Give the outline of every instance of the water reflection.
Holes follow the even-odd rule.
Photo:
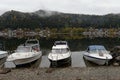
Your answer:
[[[118,45],[120,45],[120,38],[96,38],[92,39],[88,38],[78,39],[70,39],[56,38],[55,39],[51,38],[41,38],[39,39],[40,43],[40,46],[43,51],[50,50],[51,50],[51,49],[53,45],[56,40],[64,40],[68,41],[69,46],[72,51],[77,51],[84,50],[88,47],[87,46],[96,44],[101,45],[103,45],[109,50],[115,46]],[[5,50],[7,50],[11,51],[16,49],[18,45],[23,44],[26,40],[26,38],[19,39],[17,38],[12,38],[8,39],[4,38],[0,38],[0,43],[3,43]]]
[[[96,38],[92,39],[88,38],[78,39],[71,39],[57,38],[56,39],[50,38],[40,38],[39,41],[40,41],[40,45],[41,49],[45,52],[50,51],[53,45],[56,40],[64,40],[68,41],[69,46],[72,52],[73,51],[86,50],[87,46],[96,44],[97,45],[104,45],[107,49],[108,50],[112,50],[110,49],[117,45],[120,45],[120,38]],[[19,39],[17,38],[12,38],[8,39],[4,38],[0,38],[0,43],[1,41],[4,45],[4,48],[9,51],[12,51],[16,49],[18,45],[23,44],[26,40],[26,38]]]

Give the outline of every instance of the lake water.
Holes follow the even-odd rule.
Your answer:
[[[93,39],[88,38],[76,39],[65,39],[61,37],[57,37],[59,38],[39,38],[40,44],[41,49],[46,51],[47,50],[51,50],[52,47],[55,41],[60,40],[64,40],[68,41],[69,46],[72,52],[73,51],[82,51],[86,50],[87,46],[97,44],[95,45],[99,44],[97,45],[103,45],[105,46],[107,50],[111,50],[114,46],[120,45],[120,38],[91,38]],[[0,41],[0,43],[3,43],[5,50],[7,50],[11,51],[16,49],[18,45],[22,44],[28,39],[26,38],[20,38],[22,39],[14,38],[2,38],[1,36]]]
[[[93,66],[97,66],[93,64],[91,66],[91,62],[90,64],[83,59],[82,52],[86,50],[86,48],[90,45],[103,45],[107,48],[106,49],[110,51],[114,46],[120,45],[120,38],[115,38],[117,37],[113,38],[107,37],[100,38],[102,37],[92,38],[86,38],[88,37],[78,39],[70,38],[65,38],[61,36],[59,36],[57,37],[52,38],[50,37],[51,38],[46,37],[38,38],[40,42],[40,46],[42,51],[43,51],[43,55],[41,59],[34,63],[32,64],[35,64],[31,66],[34,67],[50,67],[50,63],[48,59],[47,60],[47,55],[50,51],[55,41],[60,40],[65,40],[67,41],[72,52],[72,65],[71,63],[70,67],[80,67]],[[0,44],[1,42],[4,46],[4,49],[11,52],[15,50],[16,49],[18,45],[22,44],[28,39],[26,38],[2,38],[1,36],[0,40]]]

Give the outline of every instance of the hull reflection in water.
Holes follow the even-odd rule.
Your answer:
[[[17,68],[38,68],[40,64],[41,60],[41,58],[39,59],[34,61],[30,63],[19,65],[17,65]]]
[[[66,67],[71,66],[71,57],[68,58],[56,61],[54,61],[50,60],[51,64],[50,63],[50,67]]]

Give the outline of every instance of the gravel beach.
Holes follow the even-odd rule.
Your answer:
[[[86,67],[82,68],[44,68],[30,69],[26,68],[22,69],[13,69],[9,72],[5,74],[5,73],[0,74],[0,80],[120,80],[120,67],[110,67],[106,66],[108,67],[88,67],[84,68]]]

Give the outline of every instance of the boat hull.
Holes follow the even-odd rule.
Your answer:
[[[110,59],[104,59],[93,57],[85,55],[84,54],[84,58],[89,61],[99,65],[104,65],[110,61],[108,60],[112,60]]]
[[[13,63],[16,65],[20,65],[27,64],[39,59],[42,55],[40,54],[32,57],[27,58],[19,59],[14,60]]]
[[[71,64],[71,56],[66,58],[58,60],[53,60],[49,59],[50,63],[51,61],[51,66],[60,66],[66,64]]]

